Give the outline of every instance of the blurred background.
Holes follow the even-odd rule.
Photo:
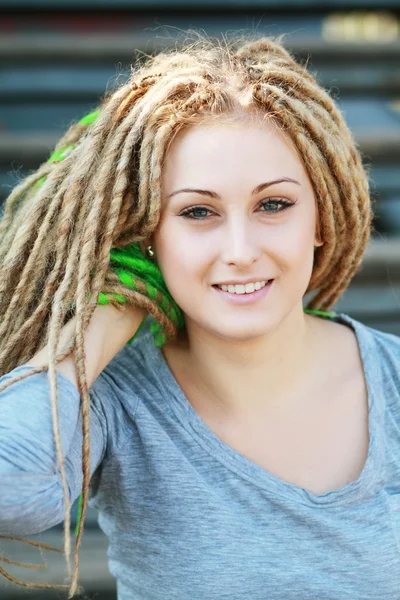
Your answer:
[[[111,89],[126,78],[136,49],[148,55],[170,46],[177,35],[190,28],[216,36],[239,30],[257,31],[267,35],[285,34],[287,48],[308,65],[322,86],[329,90],[341,109],[360,146],[364,162],[370,167],[370,182],[375,214],[375,233],[368,247],[361,269],[343,296],[333,308],[380,330],[400,335],[400,0],[113,0],[0,0],[0,206],[18,181],[41,164],[50,154],[57,141],[70,124],[97,107],[106,89]],[[115,583],[107,568],[107,541],[97,525],[97,513],[90,509],[86,519],[81,555],[81,583],[88,599],[115,600]],[[29,581],[63,583],[65,575],[64,559],[47,551],[42,558],[38,550],[18,542],[0,540],[0,553],[19,561],[38,563],[49,562],[47,571],[30,571],[5,565],[16,577]],[[43,590],[32,591],[13,585],[0,576],[0,598],[4,600],[66,598],[66,593]],[[60,525],[42,534],[30,537],[62,548],[64,528]]]

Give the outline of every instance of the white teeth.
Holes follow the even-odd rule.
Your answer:
[[[242,294],[251,293],[255,291],[260,289],[266,285],[267,281],[263,281],[259,282],[254,283],[256,284],[251,283],[244,285],[218,285],[219,288],[230,293]]]

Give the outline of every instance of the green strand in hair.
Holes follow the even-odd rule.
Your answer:
[[[160,271],[157,266],[145,258],[141,252],[138,244],[133,244],[129,247],[112,249],[110,253],[111,262],[116,262],[127,269],[115,269],[118,275],[123,283],[132,289],[136,289],[133,277],[129,270],[136,270],[140,275],[139,279],[145,284],[147,292],[149,298],[157,299],[158,291],[162,297],[160,307],[169,319],[173,321],[179,329],[185,326],[184,315],[170,294]],[[60,162],[66,158],[70,152],[74,150],[76,146],[72,144],[55,150],[50,156],[47,162],[51,163]],[[167,339],[164,329],[157,321],[150,326],[157,347],[162,347]],[[127,301],[126,297],[120,294],[106,294],[100,293],[97,303],[101,305],[108,304],[111,297],[123,304]],[[81,118],[78,124],[89,126],[98,118],[100,111],[96,110]],[[40,187],[48,177],[44,176],[35,183],[36,187]],[[128,341],[129,345],[135,338],[141,328],[142,323],[135,335]]]
[[[320,316],[331,319],[338,315],[334,312],[329,312],[323,311],[316,309],[310,309],[304,308],[303,311],[308,314],[314,314],[312,315]]]

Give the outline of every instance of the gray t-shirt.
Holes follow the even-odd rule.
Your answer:
[[[369,393],[369,421],[370,443],[367,461],[358,480],[319,496],[281,480],[222,442],[205,424],[188,401],[148,330],[122,349],[91,386],[91,505],[99,510],[99,525],[109,539],[109,569],[116,579],[119,600],[328,600],[400,600],[400,337],[375,330],[340,312],[334,319],[355,329],[360,349]],[[55,459],[47,373],[41,373],[19,382],[0,393],[0,534],[26,535],[37,533],[64,521],[63,494]],[[75,500],[81,492],[81,424],[78,391],[67,378],[58,373],[61,432],[71,499]],[[27,367],[23,366],[0,378],[0,383]]]

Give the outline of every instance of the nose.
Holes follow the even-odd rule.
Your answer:
[[[231,265],[235,265],[241,269],[246,269],[259,259],[261,251],[257,236],[254,230],[254,224],[253,226],[248,222],[241,220],[236,220],[226,225],[226,230],[222,240],[222,247],[221,254],[225,263]]]

